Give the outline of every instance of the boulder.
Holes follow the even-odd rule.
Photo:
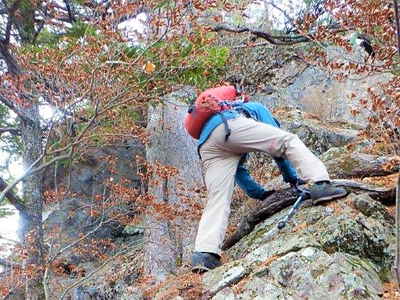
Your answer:
[[[331,120],[348,122],[360,126],[366,126],[369,114],[368,110],[362,108],[358,100],[368,98],[367,88],[372,87],[378,87],[380,83],[388,82],[392,78],[392,74],[359,75],[355,75],[339,81],[335,79],[335,74],[329,73],[319,68],[297,60],[293,60],[275,69],[273,80],[264,80],[275,88],[272,90],[259,89],[253,96],[253,100],[260,101],[273,108],[277,107],[288,106],[296,108],[319,116],[322,120],[327,121]],[[356,116],[351,113],[354,108],[361,112]],[[335,51],[339,49],[328,49],[328,51]],[[347,62],[352,61],[351,58]]]
[[[390,269],[394,261],[395,247],[394,219],[383,205],[369,197],[367,193],[356,194],[352,193],[345,198],[323,205],[303,207],[285,228],[280,231],[276,229],[277,222],[288,213],[288,209],[283,210],[257,225],[255,229],[226,252],[229,262],[202,275],[203,299],[316,299],[379,299],[383,296],[385,282],[391,279]],[[168,287],[153,298],[158,300]],[[180,296],[170,299],[184,299]],[[172,281],[169,286],[174,286]]]
[[[282,297],[289,299],[307,298],[312,299],[326,298],[331,299],[378,299],[383,293],[383,283],[390,278],[390,268],[394,260],[394,220],[385,207],[365,194],[351,194],[346,198],[333,202],[326,206],[315,206],[304,208],[296,215],[289,226],[271,237],[270,232],[276,225],[277,221],[286,214],[287,210],[282,211],[257,226],[255,230],[228,251],[233,262],[208,273],[203,279],[208,289],[217,290],[214,286],[221,284],[213,299],[222,299],[222,294],[229,293],[223,289],[232,289],[228,284],[223,285],[223,278],[235,268],[247,269],[245,278],[239,278],[236,282],[242,281],[239,299],[260,299],[274,295],[271,299]]]
[[[389,175],[398,172],[400,167],[398,163],[400,157],[396,156],[386,156],[369,154],[357,152],[351,152],[345,147],[332,147],[320,157],[326,166],[331,177],[336,178],[366,177],[381,176]]]
[[[340,147],[356,141],[359,132],[356,127],[352,126],[347,123],[337,122],[323,122],[317,116],[297,110],[283,111],[276,111],[276,115],[279,119],[282,127],[290,132],[295,134],[316,154],[321,154],[333,147]]]
[[[112,177],[116,182],[122,178],[127,179],[132,188],[140,188],[140,179],[138,175],[136,161],[136,156],[145,157],[145,147],[139,140],[132,138],[126,140],[120,144],[98,148],[93,148],[89,149],[83,154],[70,166],[66,163],[61,163],[56,166],[47,169],[44,183],[46,190],[50,189],[54,189],[56,185],[61,186],[68,186],[70,191],[74,193],[78,193],[87,197],[104,193],[104,181]],[[111,166],[108,158],[115,158],[115,169],[111,170]],[[70,173],[69,177],[65,175]]]

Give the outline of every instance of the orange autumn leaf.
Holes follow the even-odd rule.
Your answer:
[[[143,67],[144,71],[147,73],[151,73],[155,71],[155,65],[151,62],[148,61]]]

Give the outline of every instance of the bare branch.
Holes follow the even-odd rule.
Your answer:
[[[4,97],[0,94],[0,102],[2,103],[18,115],[18,117],[25,121],[29,123],[30,123],[34,122],[27,116],[23,112],[15,103],[8,99]],[[0,52],[1,50],[1,42],[0,44]]]
[[[72,154],[72,147],[68,154],[63,155],[56,157],[52,159],[48,162],[43,164],[40,166],[35,168],[35,167],[45,156],[47,154],[46,151],[48,145],[50,130],[49,132],[46,141],[46,145],[42,154],[34,161],[32,165],[28,167],[26,171],[12,183],[6,187],[4,189],[0,195],[0,203],[3,201],[6,196],[16,185],[17,184],[26,177],[32,174],[40,171],[55,162],[64,159],[70,158]]]
[[[97,231],[104,224],[102,220],[94,229],[88,232],[84,235],[78,239],[71,243],[66,246],[58,251],[50,258],[48,262],[50,263],[54,261],[57,257],[69,249],[80,243],[82,241]]]
[[[247,27],[235,27],[227,25],[218,25],[210,29],[216,32],[223,31],[238,33],[248,32],[260,38],[262,38],[275,45],[292,45],[305,42],[311,42],[310,38],[301,35],[297,36],[274,36],[269,33],[257,30],[252,29]]]
[[[10,190],[12,189],[9,189],[5,194],[5,196],[14,207],[21,213],[26,214],[27,210],[27,208],[23,202],[23,200],[21,199]],[[7,184],[0,176],[0,191],[3,191],[7,189]]]
[[[19,129],[15,128],[0,128],[0,135],[7,132],[7,133],[11,133],[10,134],[18,136],[22,134],[21,133]]]
[[[0,239],[10,242],[14,243],[15,244],[22,244],[20,242],[15,240],[11,239],[1,236],[0,235]]]
[[[119,256],[133,249],[130,247],[133,246],[133,245],[129,245],[131,246],[124,249],[123,249],[114,255],[113,255],[105,261],[97,268],[95,269],[84,277],[75,282],[66,288],[63,292],[59,299],[59,300],[63,300],[69,291],[72,289],[82,285],[85,282],[90,279],[90,278],[101,270],[108,264]],[[142,239],[141,240],[133,242],[133,243],[135,247],[137,250],[143,243]]]
[[[19,264],[12,262],[2,258],[0,258],[0,265],[1,265],[5,267],[10,268],[14,266],[19,266]]]
[[[45,163],[36,168],[31,170],[30,174],[27,175],[30,175],[36,173],[51,165],[57,161],[58,161],[71,158],[72,152],[72,150],[70,153],[56,157]],[[0,197],[0,201],[1,203],[1,199]]]
[[[45,152],[27,169],[24,173],[24,174],[19,177],[11,184],[6,188],[3,191],[0,195],[0,205],[4,198],[5,198],[7,193],[12,189],[21,181],[26,177],[40,171],[45,168],[57,161],[70,158],[72,154],[72,150],[67,154],[56,157],[52,159],[48,162],[43,164],[36,168],[34,168],[44,157],[46,153]]]
[[[4,198],[5,198],[7,193],[11,191],[19,182],[29,175],[30,175],[33,168],[35,166],[43,159],[44,155],[44,153],[24,172],[24,174],[19,177],[11,184],[6,187],[0,195],[0,205]]]
[[[73,7],[72,2],[71,4],[69,0],[64,0],[64,2],[66,6],[68,12],[69,20],[72,24],[72,22],[76,22],[76,20],[73,10],[74,10]]]

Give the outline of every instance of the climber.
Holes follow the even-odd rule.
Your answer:
[[[259,103],[243,101],[237,101],[238,94],[232,85],[207,90],[200,94],[196,101],[189,110],[184,121],[184,127],[190,135],[198,140],[198,148],[204,169],[208,198],[200,221],[195,243],[195,251],[192,256],[193,272],[203,272],[220,266],[221,246],[224,238],[230,212],[230,205],[235,182],[251,197],[260,200],[264,200],[276,191],[267,190],[253,180],[243,165],[248,152],[265,152],[272,156],[281,170],[284,180],[292,185],[311,182],[310,193],[314,204],[324,201],[342,197],[347,194],[346,190],[331,185],[326,168],[323,164],[302,142],[297,136],[279,128],[279,124],[266,107]],[[221,102],[220,111],[215,114],[215,110],[203,110],[208,100],[214,107],[217,100]],[[298,178],[295,168],[299,171],[302,179]]]

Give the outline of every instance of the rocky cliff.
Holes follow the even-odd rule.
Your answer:
[[[390,299],[396,296],[395,292],[389,288],[393,279],[391,271],[394,259],[394,248],[395,244],[393,208],[394,198],[394,182],[398,168],[388,169],[384,168],[385,163],[393,158],[379,157],[364,153],[362,145],[353,151],[354,147],[345,147],[357,140],[357,132],[346,125],[341,127],[327,126],[308,114],[295,110],[291,110],[281,114],[283,125],[291,130],[295,130],[316,153],[320,154],[334,178],[354,178],[354,180],[335,180],[336,184],[345,186],[350,193],[347,197],[320,205],[314,206],[307,202],[283,230],[277,230],[277,224],[287,213],[295,199],[293,192],[284,185],[279,176],[269,182],[268,186],[281,189],[289,194],[281,194],[279,199],[270,198],[266,203],[256,202],[252,210],[241,211],[241,215],[233,213],[231,223],[238,228],[253,217],[252,228],[224,253],[222,266],[194,279],[189,270],[188,262],[184,262],[179,274],[150,289],[135,281],[137,274],[132,278],[127,275],[126,280],[118,280],[111,286],[98,279],[119,267],[114,261],[110,263],[96,280],[89,280],[75,291],[74,299],[247,299]],[[359,164],[352,167],[345,167],[352,163],[350,157]],[[139,253],[126,255],[135,261]],[[366,171],[362,174],[351,173],[356,170]],[[276,203],[281,203],[279,207],[271,209]],[[244,202],[249,200],[239,199]]]
[[[383,157],[369,151],[370,142],[359,138],[359,130],[365,126],[364,116],[353,120],[348,112],[351,105],[345,101],[348,93],[358,92],[363,86],[386,78],[369,78],[358,84],[353,81],[338,83],[322,71],[302,63],[290,61],[276,67],[270,86],[258,87],[247,85],[255,100],[266,104],[281,121],[282,127],[298,135],[316,155],[321,157],[333,178],[352,179],[345,184],[350,194],[345,198],[316,206],[306,203],[283,230],[277,230],[276,225],[288,212],[296,197],[282,181],[275,168],[267,156],[257,155],[250,159],[250,167],[265,186],[283,191],[280,197],[263,203],[248,199],[237,192],[233,204],[234,208],[230,222],[235,234],[243,227],[247,227],[246,232],[224,251],[222,266],[201,276],[191,274],[188,261],[179,262],[180,270],[159,285],[151,285],[138,281],[143,263],[142,229],[109,222],[101,227],[93,237],[97,239],[110,238],[126,250],[121,254],[116,250],[108,254],[118,254],[118,260],[109,260],[104,263],[78,259],[67,255],[66,259],[86,270],[86,275],[81,278],[63,275],[57,278],[69,288],[67,297],[74,300],[127,299],[143,300],[154,299],[380,299],[391,299],[400,296],[390,287],[392,281],[391,268],[393,264],[395,243],[393,210],[394,198],[394,182],[399,171],[396,157]],[[120,147],[94,150],[89,158],[74,166],[71,189],[83,196],[78,199],[70,199],[60,206],[52,209],[47,221],[49,227],[60,226],[64,228],[67,240],[88,232],[99,224],[99,219],[89,215],[81,208],[90,204],[91,195],[101,192],[104,187],[103,182],[111,178],[128,177],[130,187],[141,189],[134,158],[138,154],[145,157],[145,149],[135,141],[130,141]],[[118,157],[116,167],[111,173],[103,158],[106,154]],[[55,185],[49,178],[48,186]],[[73,209],[74,214],[65,214]],[[226,239],[232,238],[232,231]],[[328,97],[329,101],[320,101]]]

